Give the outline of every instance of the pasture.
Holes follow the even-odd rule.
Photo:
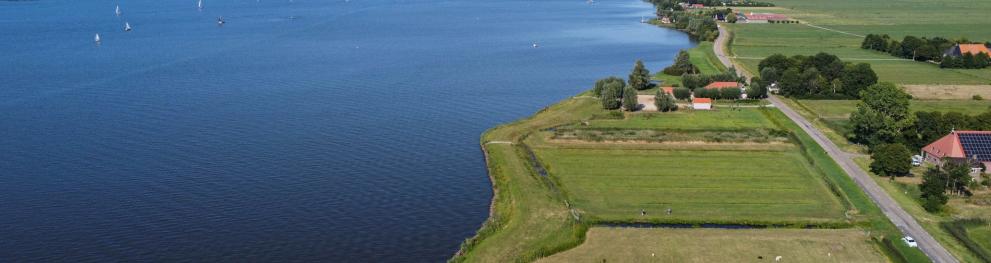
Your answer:
[[[899,40],[906,35],[925,37],[944,37],[950,39],[965,38],[981,42],[991,40],[991,18],[984,13],[991,8],[991,2],[971,0],[926,1],[912,0],[873,1],[845,0],[828,1],[828,5],[816,0],[780,0],[773,2],[778,6],[771,8],[738,8],[744,12],[768,12],[785,14],[799,20],[804,24],[738,24],[728,25],[735,35],[731,49],[747,70],[756,74],[756,66],[760,59],[774,53],[789,55],[810,55],[820,52],[835,54],[846,61],[870,63],[882,81],[888,81],[903,84],[986,85],[991,83],[991,69],[967,70],[951,69],[940,69],[935,65],[898,59],[883,53],[860,49],[860,44],[866,34],[888,34]],[[826,30],[809,26],[808,24],[824,27],[835,31]]]
[[[980,114],[991,110],[991,101],[985,100],[911,100],[909,109],[913,112],[924,111],[959,112],[970,115]],[[798,100],[802,105],[812,110],[818,117],[826,119],[848,119],[850,115],[857,110],[856,106],[859,101],[855,100]]]
[[[796,151],[629,150],[617,148],[611,149],[574,149],[551,147],[534,149],[541,161],[567,194],[574,206],[595,218],[606,221],[728,223],[744,224],[751,223],[765,224],[800,223],[819,223],[843,219],[844,207],[802,155]],[[673,209],[671,214],[665,213],[668,208]],[[642,208],[648,212],[641,216]]]
[[[862,230],[850,229],[742,229],[738,230],[722,229],[688,229],[595,227],[590,229],[585,243],[574,249],[541,260],[538,262],[775,262],[776,256],[781,256],[781,262],[887,262],[886,257],[877,251],[867,235]]]

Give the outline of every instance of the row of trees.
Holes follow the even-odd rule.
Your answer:
[[[796,97],[845,98],[858,98],[861,91],[877,82],[878,77],[869,64],[865,63],[852,64],[844,62],[834,55],[825,53],[819,53],[813,56],[798,55],[790,57],[778,54],[767,57],[759,63],[760,76],[751,81],[757,86],[765,86],[777,84],[782,95]]]
[[[942,57],[944,51],[954,46],[958,42],[939,37],[930,38],[911,36],[906,36],[900,41],[891,39],[889,35],[868,34],[862,43],[861,48],[874,50],[888,53],[894,56],[909,59],[913,59],[919,61],[939,61]]]
[[[930,61],[939,62],[941,68],[961,68],[976,69],[988,67],[991,63],[991,57],[986,53],[970,54],[972,53],[965,53],[958,56],[943,56],[946,51],[958,44],[973,43],[966,39],[951,40],[941,37],[925,38],[927,37],[906,36],[900,41],[891,39],[889,35],[868,34],[860,46],[864,49],[869,49],[888,53],[894,56],[919,61]],[[985,43],[986,46],[991,46],[991,43]]]
[[[742,93],[739,88],[701,88],[699,89],[695,89],[694,92],[695,97],[701,98],[722,99],[739,99]]]
[[[683,74],[681,78],[681,85],[690,90],[695,90],[706,86],[714,82],[737,82],[740,80],[734,68],[730,68],[727,72],[716,74]]]
[[[953,130],[991,130],[991,109],[983,113],[975,115],[968,115],[958,112],[940,112],[936,111],[928,112],[916,112],[913,119],[910,124],[901,130],[901,140],[900,142],[914,149],[918,149],[946,135]]]

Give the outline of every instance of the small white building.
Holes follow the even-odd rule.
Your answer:
[[[709,98],[693,98],[692,103],[693,109],[698,110],[711,110],[712,108],[712,100]]]

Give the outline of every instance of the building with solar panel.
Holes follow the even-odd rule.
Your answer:
[[[922,148],[922,153],[925,161],[938,165],[942,165],[945,161],[964,162],[969,162],[976,173],[981,172],[982,167],[991,167],[991,131],[953,131],[949,134]]]

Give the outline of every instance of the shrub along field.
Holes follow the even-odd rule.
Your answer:
[[[750,72],[755,73],[758,60],[751,58],[762,58],[774,53],[812,55],[819,52],[835,54],[845,61],[870,63],[882,81],[904,84],[991,84],[991,69],[969,70],[941,69],[935,64],[896,59],[888,54],[860,49],[860,44],[865,34],[887,34],[898,40],[907,35],[922,37],[943,37],[949,39],[965,38],[982,42],[991,40],[991,16],[986,16],[986,10],[991,10],[991,2],[974,0],[921,1],[915,0],[866,1],[858,0],[840,0],[830,1],[826,4],[816,0],[781,0],[773,2],[778,6],[771,8],[739,8],[745,12],[768,12],[785,14],[802,21],[804,24],[737,24],[729,25],[735,37],[730,48],[737,58]],[[835,31],[811,27],[806,24],[824,27]]]
[[[566,192],[573,205],[590,216],[603,221],[628,222],[715,223],[738,224],[755,223],[772,224],[837,222],[843,220],[844,207],[797,150],[785,151],[743,151],[637,150],[612,149],[606,150],[555,148],[535,148],[542,162]],[[646,209],[647,215],[641,215],[641,209]],[[673,209],[671,214],[665,213],[668,208]]]
[[[544,259],[538,262],[775,262],[776,256],[781,256],[781,262],[887,262],[886,257],[874,249],[869,237],[863,231],[854,229],[838,230],[804,229],[667,229],[660,228],[649,229],[594,227],[589,230],[587,241],[579,247]]]

